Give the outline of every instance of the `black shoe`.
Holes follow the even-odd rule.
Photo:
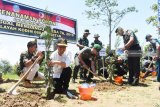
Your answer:
[[[55,95],[55,94],[54,90],[53,92],[47,93],[46,99],[49,100],[54,99]]]
[[[127,83],[130,85],[132,85],[133,81],[128,81]]]
[[[92,82],[94,81],[90,78],[87,78],[86,82]]]
[[[50,95],[52,100],[53,98],[54,100],[55,94],[55,92],[54,91],[50,93],[52,94]]]
[[[83,78],[83,76],[80,72],[80,78]]]
[[[126,82],[130,85],[132,85],[133,81],[134,81],[133,78],[128,78],[128,82]]]

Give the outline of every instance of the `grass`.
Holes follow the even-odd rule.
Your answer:
[[[10,73],[6,73],[8,74],[3,74],[2,78],[5,80],[7,79],[11,79],[15,80],[19,79],[19,76],[16,74]]]

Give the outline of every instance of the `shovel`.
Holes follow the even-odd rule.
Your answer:
[[[30,67],[25,73],[22,77],[23,78],[20,78],[18,82],[10,88],[7,92],[9,95],[13,95],[11,94],[16,95],[19,94],[15,91],[14,90],[19,84],[27,75],[33,67],[39,60],[41,57],[42,56],[39,56]]]
[[[94,72],[87,68],[84,68],[87,70],[95,76],[99,78],[101,80],[105,80],[103,79],[102,78],[97,75],[99,74],[94,73]]]

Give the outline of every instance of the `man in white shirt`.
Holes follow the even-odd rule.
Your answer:
[[[63,39],[64,38],[59,38],[57,42],[57,50],[52,53],[50,57],[51,61],[49,63],[48,61],[48,66],[53,67],[53,78],[56,83],[55,85],[55,89],[54,92],[57,93],[61,93],[66,94],[66,93],[68,89],[71,76],[72,72],[71,68],[69,66],[71,62],[68,55],[67,56],[65,52],[66,50],[67,44],[67,40]]]

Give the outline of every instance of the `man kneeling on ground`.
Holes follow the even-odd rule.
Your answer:
[[[20,58],[20,68],[21,72],[20,77],[21,77],[25,74],[35,61],[37,57],[38,58],[40,55],[40,59],[38,61],[32,68],[28,74],[25,78],[24,81],[24,85],[23,83],[24,87],[28,88],[31,87],[32,87],[31,81],[34,79],[39,80],[44,80],[44,75],[42,73],[38,72],[39,68],[40,65],[38,65],[42,62],[43,56],[44,56],[42,52],[36,52],[37,46],[36,42],[35,41],[32,41],[28,42],[27,46],[28,50],[25,52],[21,53]]]
[[[55,87],[54,94],[58,93],[59,94],[67,94],[69,86],[69,84],[71,76],[72,71],[70,67],[69,66],[71,63],[69,56],[67,56],[65,52],[66,50],[67,44],[67,40],[63,39],[64,38],[59,38],[57,42],[57,50],[52,53],[50,57],[51,61],[48,62],[48,66],[53,67],[53,79],[56,83],[55,82]]]

